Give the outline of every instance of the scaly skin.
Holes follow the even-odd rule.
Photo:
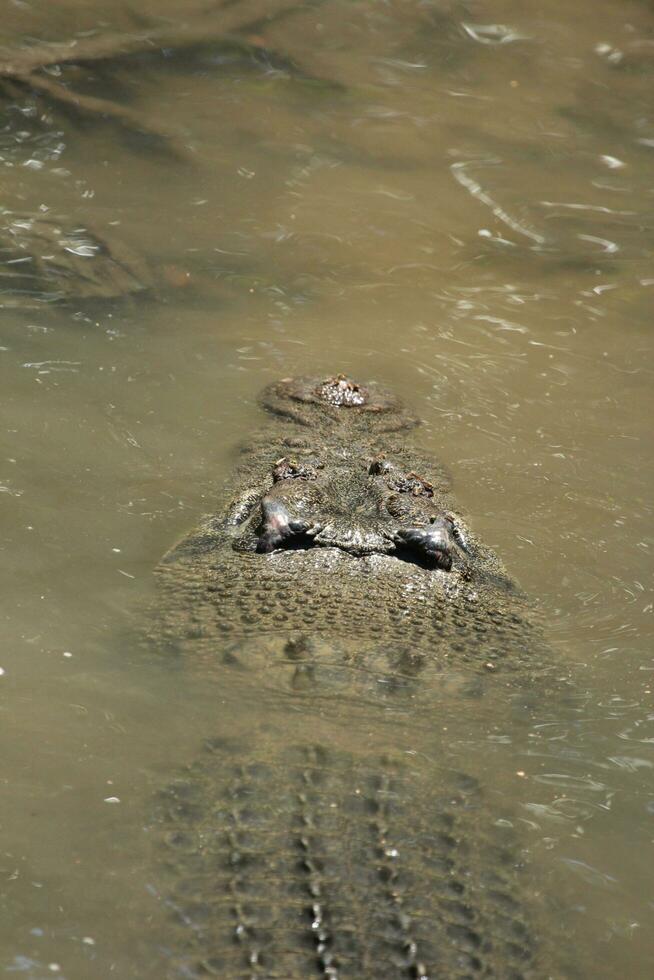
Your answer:
[[[163,795],[157,823],[178,886],[173,901],[187,938],[173,956],[171,976],[314,978],[556,977],[525,922],[520,862],[504,840],[478,780],[454,774],[444,760],[426,766],[418,757],[436,751],[424,719],[452,696],[471,717],[479,695],[494,690],[518,690],[545,676],[546,648],[530,605],[509,579],[499,559],[476,538],[453,503],[446,471],[405,442],[416,422],[389,393],[339,377],[325,379],[285,379],[264,391],[263,405],[276,419],[243,454],[222,512],[207,519],[165,558],[158,570],[160,593],[156,643],[177,650],[187,665],[222,689],[255,691],[260,703],[293,699],[292,736],[286,730],[211,742],[202,758]],[[370,706],[413,713],[416,722],[405,748],[399,734],[386,746],[351,750],[365,736],[363,717]],[[337,705],[336,724],[330,723],[329,705]]]

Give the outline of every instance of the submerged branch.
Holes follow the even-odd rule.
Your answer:
[[[78,93],[44,72],[55,66],[115,60],[132,55],[152,53],[162,49],[180,49],[218,42],[235,42],[242,46],[248,45],[252,51],[262,50],[259,45],[237,35],[299,9],[297,0],[241,0],[241,1],[175,24],[166,25],[141,33],[113,33],[77,38],[60,43],[45,42],[16,49],[0,46],[0,81],[10,91],[26,87],[50,99],[89,115],[109,118],[126,127],[155,137],[163,142],[178,155],[188,156],[176,135],[131,109],[111,100]]]
[[[0,47],[0,76],[8,77],[27,76],[38,70],[56,65],[109,60],[165,48],[182,48],[224,39],[227,35],[251,29],[255,24],[271,20],[298,7],[297,0],[245,0],[209,14],[201,14],[189,21],[163,26],[141,33],[112,33],[74,39],[68,42],[53,43],[47,42],[15,50]]]
[[[166,142],[167,148],[179,156],[188,156],[187,152],[179,141],[177,135],[152,122],[134,110],[113,101],[88,95],[79,94],[54,79],[42,74],[32,74],[25,80],[30,88],[45,95],[53,100],[90,115],[98,115],[110,118],[129,129],[132,129]]]

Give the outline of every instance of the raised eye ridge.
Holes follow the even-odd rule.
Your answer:
[[[455,546],[455,540],[451,522],[445,518],[437,518],[425,526],[415,526],[398,529],[394,536],[394,541],[399,548],[413,552],[423,560],[441,569],[449,571],[452,566],[452,558]]]
[[[280,548],[296,547],[300,546],[300,540],[305,537],[310,538],[319,531],[320,527],[302,519],[294,518],[280,501],[270,497],[264,497],[261,502],[262,520],[256,550],[261,553],[269,553]]]

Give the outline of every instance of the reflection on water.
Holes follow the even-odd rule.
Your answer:
[[[653,911],[648,861],[654,796],[651,777],[651,352],[654,15],[644,2],[516,3],[355,4],[326,0],[265,22],[255,8],[243,42],[158,49],[118,60],[50,67],[42,73],[77,93],[123,106],[166,134],[162,142],[106,112],[82,112],[14,80],[1,88],[2,228],[17,214],[46,217],[119,243],[153,272],[149,298],[56,305],[49,294],[22,304],[3,277],[0,358],[3,450],[0,465],[4,568],[0,688],[4,720],[0,969],[31,977],[160,977],[164,956],[145,826],[151,796],[215,728],[245,727],[261,705],[211,688],[178,665],[151,659],[133,644],[133,625],[150,598],[152,568],[172,543],[216,503],[233,447],[257,422],[254,396],[268,379],[288,374],[342,370],[389,383],[421,413],[423,446],[451,466],[460,504],[544,612],[553,648],[577,681],[576,705],[542,704],[526,724],[508,711],[476,710],[473,726],[454,703],[434,728],[435,746],[451,724],[445,751],[459,760],[481,758],[498,796],[514,804],[530,860],[553,890],[576,939],[583,976],[651,975]],[[32,1],[4,11],[0,42],[7,47],[115,32],[186,29],[194,5],[141,3],[136,13],[95,3]],[[413,717],[366,717],[371,743],[411,741]],[[167,152],[168,133],[183,153]],[[320,729],[330,738],[328,707]]]

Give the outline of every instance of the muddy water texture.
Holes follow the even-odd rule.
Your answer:
[[[309,711],[302,691],[211,683],[191,666],[138,644],[143,611],[152,601],[154,567],[164,553],[218,502],[233,448],[259,420],[255,394],[275,377],[341,371],[393,387],[422,417],[421,448],[450,466],[461,507],[542,611],[554,657],[574,683],[574,696],[546,700],[497,689],[492,699],[474,702],[446,683],[429,698],[348,709],[330,695],[311,695],[312,736],[323,749],[404,752],[428,779],[431,766],[482,773],[492,823],[501,817],[520,841],[518,857],[543,918],[531,927],[544,943],[567,948],[568,976],[650,978],[654,964],[652,870],[654,826],[651,549],[654,88],[654,9],[643,0],[388,2],[329,0],[284,9],[258,4],[236,40],[175,46],[193,18],[194,4],[143,0],[131,13],[125,4],[34,1],[4,6],[0,43],[5,48],[165,29],[165,41],[128,57],[47,67],[41,74],[69,90],[129,110],[127,114],[80,110],[16,80],[0,87],[0,226],[35,216],[103,235],[135,257],[127,275],[145,286],[97,300],[34,278],[18,287],[12,264],[0,268],[0,508],[3,585],[0,624],[0,975],[137,980],[176,975],[175,933],[153,846],[152,800],[197,755],[203,739],[274,731],[292,747]],[[97,250],[74,234],[78,260],[98,261]]]

